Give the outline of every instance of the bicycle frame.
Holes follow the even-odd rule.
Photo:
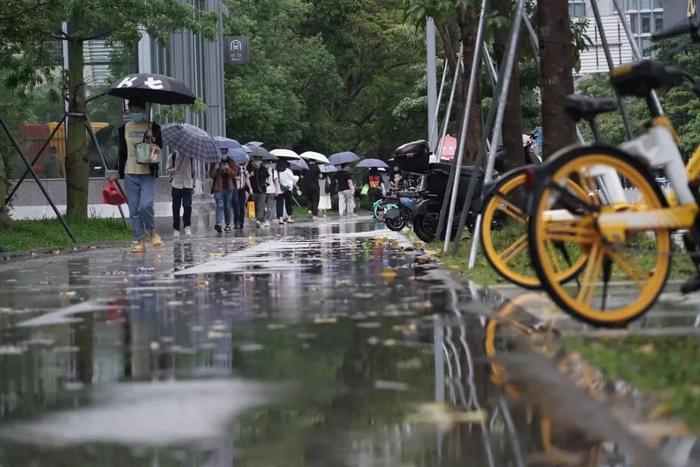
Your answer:
[[[603,236],[609,241],[624,241],[624,234],[628,231],[642,231],[658,229],[681,229],[690,228],[695,221],[698,211],[698,205],[690,188],[689,180],[696,180],[700,173],[700,147],[696,150],[687,167],[683,166],[682,157],[676,143],[677,136],[669,120],[664,115],[653,118],[651,129],[647,133],[621,145],[621,149],[630,154],[644,159],[650,167],[661,168],[669,182],[675,202],[669,202],[673,207],[660,209],[644,209],[644,205],[630,205],[630,201],[617,173],[613,168],[605,166],[592,166],[588,171],[588,176],[597,181],[596,185],[604,202],[603,208],[597,220],[597,224]],[[548,218],[555,222],[573,220],[572,214],[566,210],[547,211]]]

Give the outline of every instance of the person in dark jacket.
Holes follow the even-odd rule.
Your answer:
[[[254,157],[249,167],[250,179],[250,183],[253,193],[253,200],[255,204],[256,216],[256,225],[259,227],[265,224],[266,219],[265,212],[267,202],[267,185],[270,174],[266,166],[262,162],[260,158]]]
[[[221,163],[211,164],[209,171],[209,175],[212,180],[212,193],[216,201],[216,220],[215,229],[218,233],[222,233],[222,221],[226,221],[224,231],[231,232],[232,208],[233,192],[237,189],[236,182],[236,177],[238,174],[238,166],[229,157],[227,149],[222,149]]]
[[[144,164],[137,161],[137,147],[139,143],[151,141],[159,150],[163,146],[160,127],[157,123],[149,121],[150,105],[145,103],[132,100],[129,104],[131,120],[119,128],[118,133],[119,161],[119,177],[125,179],[125,189],[129,211],[134,242],[131,251],[135,253],[145,253],[145,241],[148,236],[154,247],[160,247],[163,243],[161,238],[155,230],[154,202],[156,183],[159,171],[159,163]]]
[[[304,177],[304,191],[309,203],[309,209],[314,220],[318,215],[318,210],[320,194],[320,189],[319,182],[321,179],[321,172],[315,160],[308,161],[309,168]]]

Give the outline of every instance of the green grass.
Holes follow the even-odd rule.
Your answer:
[[[40,249],[58,249],[73,245],[58,219],[44,219],[42,220],[20,220],[0,225],[0,251],[11,252],[26,251]],[[129,228],[125,226],[121,220],[111,219],[67,219],[67,222],[80,244],[87,244],[117,241],[125,241],[131,239],[131,233]]]
[[[465,239],[462,243],[458,253],[454,256],[442,254],[443,242],[433,242],[426,246],[428,250],[435,252],[445,266],[456,271],[481,285],[488,286],[507,283],[491,266],[486,259],[482,248],[480,248],[474,269],[467,269],[467,262],[471,246],[471,239]],[[695,267],[683,248],[673,243],[673,254],[669,279],[685,279],[695,275]],[[637,237],[634,244],[629,246],[628,252],[633,255],[642,270],[651,270],[656,260],[653,249],[654,239],[641,239]],[[498,236],[494,240],[497,249],[501,251],[523,235],[523,230],[506,225],[493,233]],[[510,266],[524,274],[534,274],[529,262],[529,255],[527,250],[514,259]],[[567,248],[572,258],[578,258],[574,245],[568,244]],[[615,267],[613,277],[617,276]],[[560,256],[560,261],[565,261]]]
[[[588,361],[601,369],[607,377],[623,379],[639,389],[651,395],[677,416],[681,417],[695,432],[700,432],[700,358],[700,340],[695,336],[677,337],[654,337],[628,336],[630,337],[597,339],[566,338],[569,347],[579,351]]]
[[[468,269],[467,264],[471,246],[471,240],[464,240],[461,245],[456,255],[443,254],[443,242],[433,242],[425,246],[427,250],[435,253],[445,267],[465,276],[482,286],[488,286],[507,283],[491,266],[481,251],[477,256],[477,260],[474,268]]]

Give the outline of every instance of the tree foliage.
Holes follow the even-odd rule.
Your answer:
[[[229,136],[242,140],[260,139],[271,146],[281,146],[330,152],[349,149],[363,154],[386,155],[395,147],[409,139],[425,137],[425,105],[410,108],[420,116],[404,113],[406,99],[415,97],[417,84],[424,75],[423,38],[403,22],[403,12],[400,1],[357,0],[227,0],[228,9],[238,13],[229,17],[226,24],[227,33],[245,35],[252,37],[250,64],[242,66],[228,66],[226,71],[227,129]],[[417,92],[424,95],[424,89]]]
[[[68,68],[62,75],[61,90],[71,113],[85,114],[86,110],[86,84],[84,78],[83,44],[90,39],[104,39],[109,44],[121,43],[134,46],[144,30],[157,40],[167,41],[173,31],[185,28],[213,37],[216,25],[216,14],[200,11],[177,0],[122,0],[118,2],[111,0],[7,0],[0,17],[0,35],[4,38],[0,45],[0,65],[7,73],[4,80],[6,87],[30,90],[40,85],[54,83],[61,62],[60,53],[63,41],[67,43],[69,53]],[[78,118],[69,118],[66,164],[67,194],[67,214],[81,217],[87,216],[88,161],[87,154],[87,138],[82,128],[83,122]]]
[[[663,89],[658,92],[664,110],[682,137],[680,147],[685,156],[690,156],[700,141],[700,100],[694,93],[690,82],[670,89]],[[661,62],[678,66],[694,77],[700,77],[700,50],[684,48],[685,38],[661,44],[656,50],[657,58]],[[609,143],[617,145],[627,140],[622,118],[618,112],[601,115],[596,120],[602,134]],[[609,76],[604,73],[589,77],[578,84],[578,91],[589,95],[602,97],[609,96],[614,96],[614,91],[609,81]],[[643,133],[645,123],[649,121],[649,113],[645,100],[634,98],[625,98],[625,104],[629,114],[633,131],[637,134]],[[588,128],[581,127],[585,137],[590,140],[593,136]]]

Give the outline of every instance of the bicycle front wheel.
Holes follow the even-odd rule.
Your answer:
[[[663,289],[670,267],[671,244],[670,231],[666,228],[643,231],[632,231],[622,226],[624,238],[616,242],[605,240],[597,224],[600,214],[615,212],[636,212],[667,207],[666,200],[647,168],[636,159],[612,148],[580,148],[556,157],[547,166],[548,178],[534,195],[529,226],[529,248],[533,266],[543,286],[555,303],[572,316],[597,326],[621,326],[638,317],[651,307]],[[575,282],[563,285],[558,279],[567,266],[564,262],[576,262],[581,256],[585,256],[584,269]],[[570,189],[572,182],[583,188],[585,195]],[[613,174],[603,180],[600,173]]]

